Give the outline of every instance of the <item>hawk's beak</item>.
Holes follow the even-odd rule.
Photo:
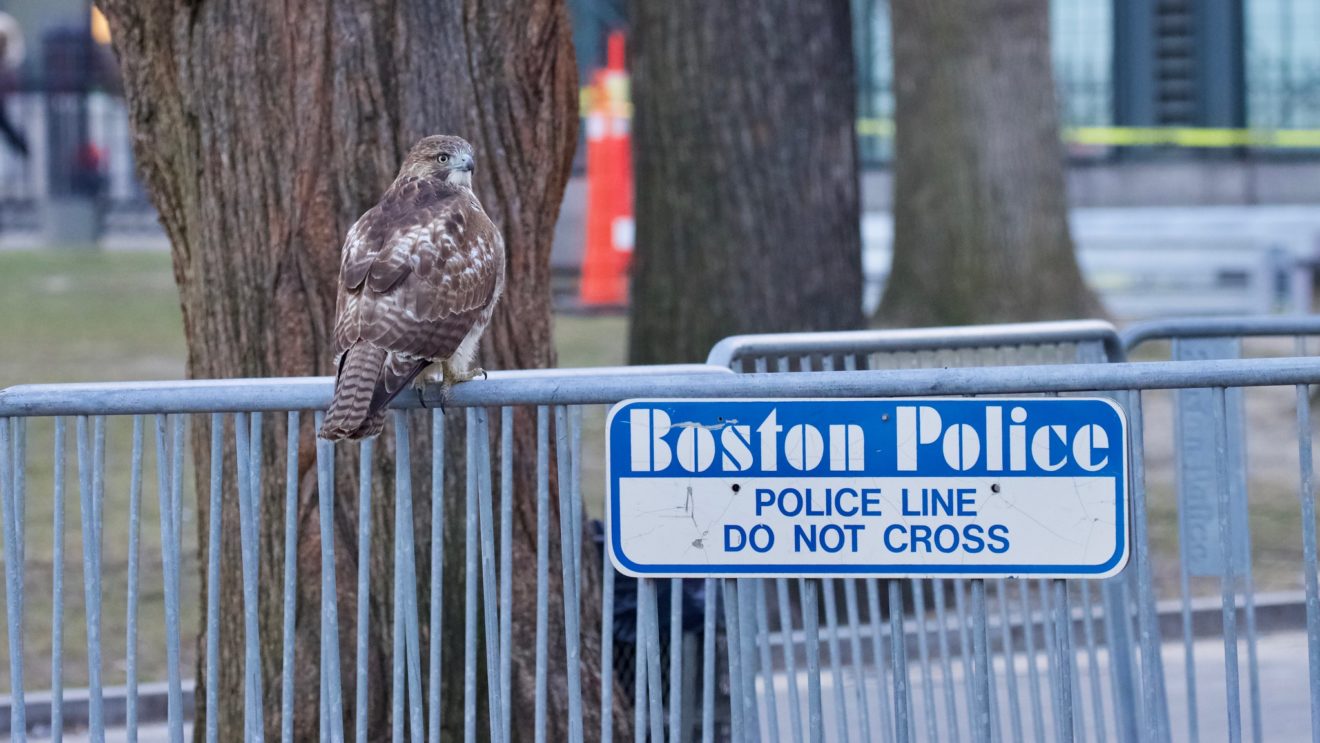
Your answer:
[[[460,170],[464,172],[473,172],[475,168],[474,159],[469,155],[464,155]]]

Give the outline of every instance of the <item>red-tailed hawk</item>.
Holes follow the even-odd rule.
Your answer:
[[[456,136],[429,136],[417,142],[404,161],[396,179],[380,200],[349,229],[342,252],[334,336],[338,368],[334,396],[319,433],[328,440],[365,438],[381,432],[386,405],[430,366],[423,378],[434,377],[446,387],[485,373],[472,365],[480,338],[502,293],[505,263],[503,238],[483,209],[471,187],[474,159],[471,144]]]

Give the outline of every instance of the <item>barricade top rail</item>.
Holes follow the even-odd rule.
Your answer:
[[[1175,338],[1198,338],[1223,337],[1320,335],[1320,315],[1290,315],[1286,316],[1252,316],[1177,318],[1155,320],[1133,324],[1121,332],[1122,347],[1128,352],[1146,342]]]
[[[1097,320],[1074,320],[1070,321],[1002,324],[932,328],[893,329],[741,335],[724,338],[712,347],[707,359],[708,364],[729,366],[737,360],[749,356],[763,357],[811,353],[821,354],[844,353],[879,353],[903,351],[927,351],[1000,346],[1101,342],[1111,360],[1122,359],[1122,347],[1117,329],[1108,322]]]
[[[487,380],[455,386],[445,404],[456,407],[609,404],[632,398],[731,398],[886,397],[1050,393],[1210,387],[1233,387],[1320,384],[1320,357],[1212,360],[1195,364],[1163,362],[832,372],[809,372],[734,375],[725,368],[710,366],[615,368],[492,373]],[[138,383],[27,385],[0,390],[0,416],[103,415],[323,409],[330,401],[333,386],[329,377]],[[396,408],[439,407],[439,390],[431,386],[420,396],[404,394],[393,403]]]

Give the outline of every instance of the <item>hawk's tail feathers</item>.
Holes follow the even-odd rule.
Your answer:
[[[373,405],[387,360],[387,350],[369,342],[359,342],[348,349],[341,361],[336,381],[334,395],[319,432],[320,437],[328,440],[361,439],[378,434],[383,427],[384,421],[383,405]]]

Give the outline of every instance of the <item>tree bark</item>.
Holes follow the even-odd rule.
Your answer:
[[[1064,166],[1051,65],[1048,0],[893,0],[891,4],[896,122],[893,265],[879,311],[879,321],[889,326],[960,324],[1092,316],[1103,311],[1081,278],[1068,228]]]
[[[701,361],[717,340],[735,333],[853,328],[861,324],[860,226],[854,66],[848,1],[804,2],[797,0],[633,0],[632,66],[635,109],[636,240],[631,317],[630,359],[634,363]]]
[[[507,240],[507,290],[482,343],[485,368],[551,367],[549,245],[577,139],[576,73],[564,0],[476,0],[399,3],[104,0],[128,96],[137,165],[170,240],[189,349],[188,375],[197,378],[332,374],[331,332],[340,249],[345,231],[384,191],[412,143],[428,133],[457,133],[472,142],[478,154],[477,191]],[[357,532],[356,447],[341,447],[334,524],[347,728],[356,714],[367,714],[373,741],[388,730],[393,520],[393,435],[389,427],[377,447],[372,518],[370,703],[367,710],[351,709]],[[297,740],[317,739],[320,540],[311,421],[305,415],[300,440],[299,565],[295,710]],[[267,426],[261,497],[261,639],[267,736],[278,735],[283,539],[283,425]],[[236,500],[231,492],[224,497],[218,709],[205,710],[204,667],[197,668],[197,738],[208,714],[218,718],[221,741],[242,737],[243,628]],[[445,740],[462,736],[463,464],[451,457],[447,469],[445,630],[445,650]],[[414,510],[423,644],[428,624],[430,501],[420,484],[429,482],[429,426],[424,416],[413,416]],[[514,554],[522,565],[535,551],[534,429],[523,415],[517,437]],[[534,571],[514,572],[514,709],[531,707]],[[586,708],[598,710],[598,636],[585,633],[583,660]],[[552,730],[563,730],[565,657],[550,654]],[[557,571],[552,571],[551,633],[562,637],[562,593]],[[450,444],[462,442],[462,412],[448,416]],[[584,587],[584,616],[590,617],[597,592]],[[201,544],[206,545],[207,513],[199,506]],[[205,445],[199,445],[198,473],[206,472]],[[225,456],[233,473],[232,431]]]

